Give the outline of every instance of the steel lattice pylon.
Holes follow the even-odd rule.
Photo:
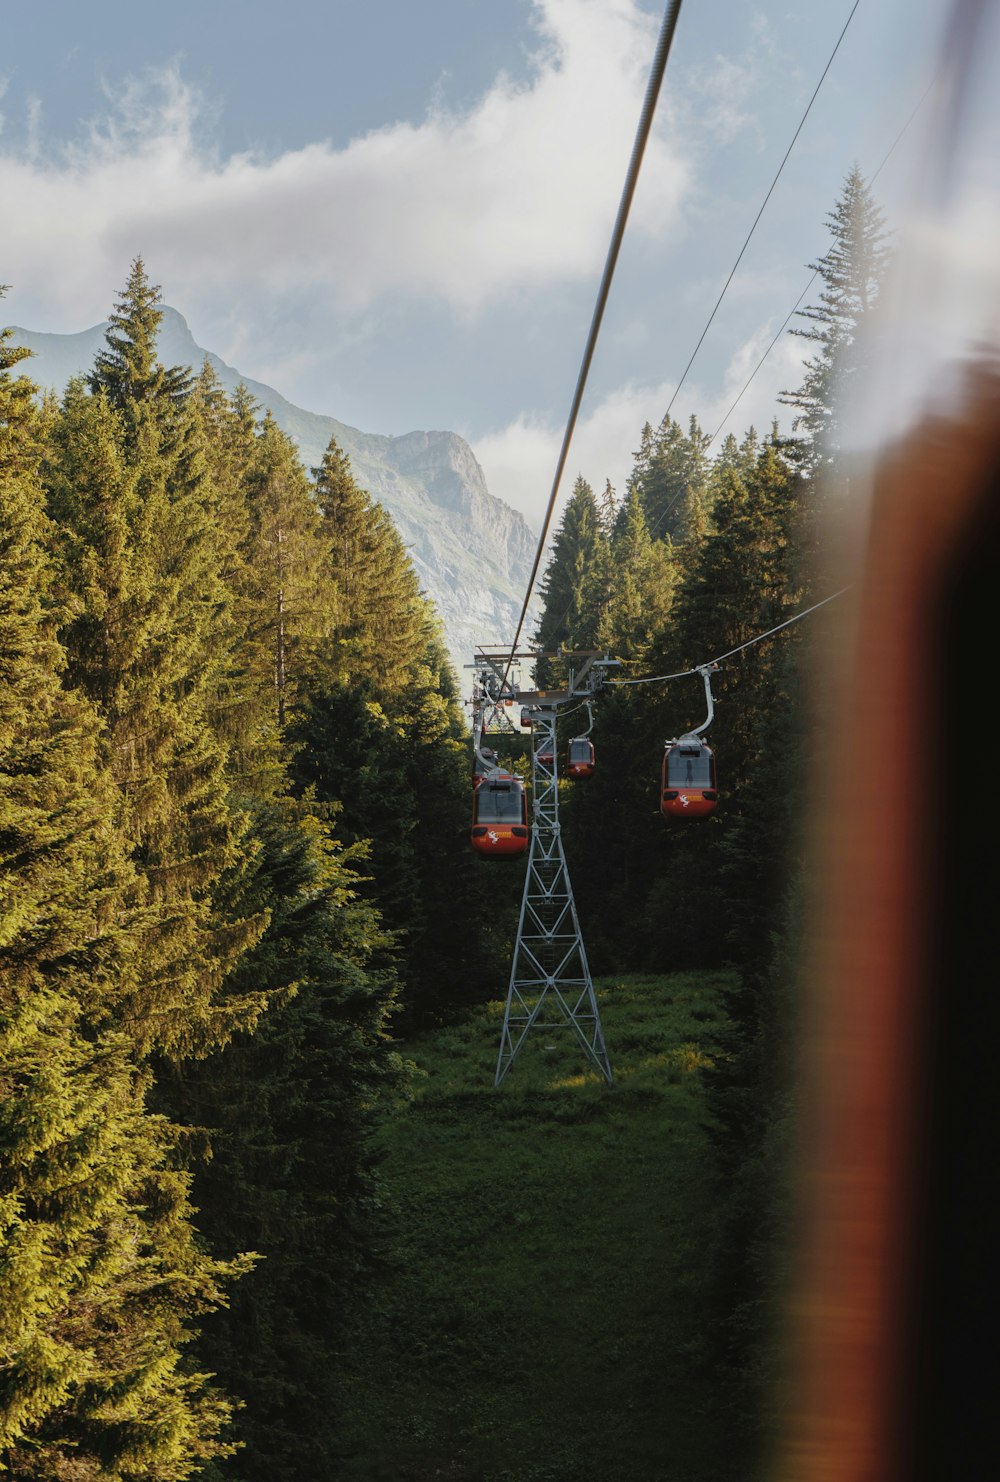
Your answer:
[[[557,702],[532,705],[533,819],[529,853],[494,1085],[501,1084],[531,1029],[568,1028],[574,1033],[591,1061],[610,1085],[613,1079],[562,843],[559,820],[556,728]]]

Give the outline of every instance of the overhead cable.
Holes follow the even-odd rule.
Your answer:
[[[516,651],[538,572],[584,390],[618,255],[680,8],[680,0],[676,0],[665,12],[634,146],[586,347],[529,580],[504,676],[505,684]],[[860,2],[855,1],[741,249],[664,414],[668,416],[773,192]]]
[[[503,678],[505,685],[519,640],[535,583],[590,368],[647,142],[660,89],[680,11],[682,0],[671,0],[664,14],[645,97],[594,311],[536,552],[517,626]]]
[[[810,291],[818,276],[818,269],[813,274],[759,360],[742,388],[706,445],[705,451],[714,443],[734,412],[759,371],[798,310],[803,300]]]
[[[855,0],[851,10],[782,160],[716,302],[692,352],[670,400],[665,415],[669,414],[728,289],[786,164],[856,11],[861,0]]]
[[[536,577],[554,506],[560,480],[563,472],[570,439],[575,423],[593,348],[603,309],[602,295],[606,300],[606,291],[610,284],[609,266],[613,273],[612,255],[610,251],[595,313],[581,375],[563,445],[540,539],[524,603],[519,619],[516,636],[511,648],[512,655],[517,646]],[[860,0],[856,0],[850,12],[813,93],[783,158],[781,163],[727,279],[722,291],[702,332],[664,415],[668,417],[679,392],[743,256],[787,161],[854,15]],[[734,401],[706,445],[710,447],[717,439],[792,319],[798,311],[803,300],[810,291],[818,275],[818,270],[814,272],[775,334]],[[923,105],[937,80],[935,76],[915,106],[870,178],[869,184],[873,184],[887,163]],[[655,102],[655,94],[650,106],[650,95],[653,88],[661,51],[664,46],[664,37],[668,24],[672,21],[669,8],[664,21],[644,108],[643,119],[649,111],[650,119]],[[613,681],[608,683],[624,684],[661,682],[681,677],[695,671],[685,670],[676,675],[664,676],[649,680]],[[650,533],[655,536],[679,499],[679,494],[662,513]],[[630,199],[627,182],[619,212],[619,219],[624,229],[623,209],[627,217],[626,195]],[[666,51],[663,57],[660,75],[661,80],[672,35],[672,29],[666,40]],[[643,125],[641,121],[633,153],[633,164],[635,160]],[[678,3],[672,18],[674,24],[680,7]],[[509,662],[504,676],[505,682],[510,666]],[[615,259],[618,252],[612,243]],[[655,87],[659,88],[659,80],[655,80]],[[646,129],[648,135],[648,123]]]
[[[818,275],[817,269],[803,290],[732,404],[713,434],[707,446],[711,446],[716,440],[788,325],[791,319],[797,313],[801,303],[814,284]],[[939,78],[936,74],[905,122],[868,181],[869,187],[873,185],[917,115]]]
[[[620,686],[662,683],[691,675],[720,664],[746,649],[761,642],[797,622],[826,605],[847,591],[850,587],[846,586],[837,591],[794,616],[717,657],[673,674],[642,678],[605,681],[610,685]]]

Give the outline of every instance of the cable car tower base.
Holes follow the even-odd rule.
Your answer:
[[[605,669],[616,662],[596,655],[573,655],[566,658],[587,660],[576,677],[571,671],[566,693],[520,692],[516,698],[532,712],[532,770],[533,818],[526,873],[495,1076],[495,1087],[501,1084],[532,1030],[568,1030],[608,1085],[613,1077],[562,842],[559,815],[556,721],[560,709],[582,697],[592,697],[603,680]]]

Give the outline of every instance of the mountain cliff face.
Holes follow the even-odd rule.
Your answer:
[[[330,417],[303,411],[267,385],[252,380],[196,344],[181,313],[164,307],[159,340],[159,355],[165,364],[189,365],[197,370],[207,357],[223,385],[231,391],[242,381],[263,408],[269,408],[282,429],[293,438],[307,467],[317,466],[332,436],[350,457],[355,478],[391,515],[411,556],[421,584],[441,613],[452,658],[465,687],[461,666],[471,661],[476,644],[499,644],[512,639],[535,551],[535,538],[521,515],[488,492],[483,473],[466,441],[447,431],[412,432],[396,437],[365,433]],[[75,335],[46,334],[15,327],[15,340],[34,352],[34,359],[23,368],[38,384],[61,391],[72,376],[88,371],[103,344],[106,325],[102,324]]]

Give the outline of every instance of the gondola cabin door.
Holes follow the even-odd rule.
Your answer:
[[[486,856],[504,857],[523,854],[528,847],[527,802],[524,785],[520,778],[501,772],[496,772],[483,777],[474,788],[471,836],[472,848]]]
[[[708,816],[715,808],[717,800],[715,758],[710,748],[693,735],[667,744],[663,757],[661,789],[661,811],[666,818],[691,818]]]

